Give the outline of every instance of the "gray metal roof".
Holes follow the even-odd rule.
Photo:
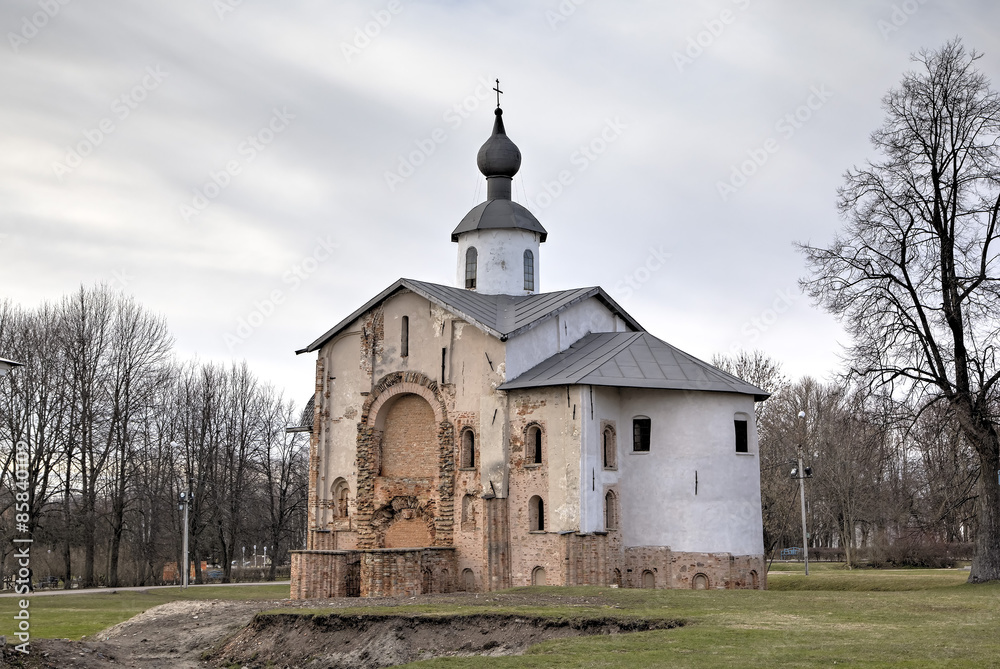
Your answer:
[[[444,308],[484,331],[502,340],[529,330],[545,320],[576,304],[592,297],[596,298],[622,319],[634,330],[642,330],[641,326],[600,287],[591,287],[523,296],[499,295],[487,295],[464,289],[402,278],[347,317],[306,347],[297,351],[298,354],[315,351],[345,329],[359,317],[396,292],[407,289]]]
[[[541,224],[527,208],[509,199],[499,198],[485,201],[472,209],[462,220],[452,233],[451,238],[453,242],[458,242],[458,235],[475,230],[492,229],[522,229],[540,234],[540,242],[545,242],[547,238],[547,232]]]
[[[586,385],[727,392],[751,395],[758,401],[766,399],[769,393],[692,356],[645,332],[625,333],[595,333],[587,335],[565,351],[553,356],[498,388],[504,390],[560,385]]]

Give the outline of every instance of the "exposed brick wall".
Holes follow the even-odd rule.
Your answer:
[[[383,542],[384,548],[410,548],[431,546],[433,540],[426,523],[418,518],[402,518],[392,523],[385,531]]]
[[[349,551],[307,551],[291,551],[291,599],[343,597],[348,595],[346,587],[348,570],[351,563],[358,563],[359,556]]]
[[[437,429],[433,410],[426,400],[418,395],[401,395],[389,408],[385,420],[385,429],[381,436],[381,476],[393,478],[432,478],[436,476],[438,467],[440,445],[437,438]]]
[[[422,548],[418,549],[371,550],[361,552],[361,597],[410,596],[426,593],[443,593],[455,591],[456,562],[453,549]]]

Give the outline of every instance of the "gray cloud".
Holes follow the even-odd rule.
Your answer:
[[[0,281],[5,295],[25,305],[56,298],[80,284],[129,276],[124,288],[169,319],[182,353],[213,359],[233,356],[224,339],[274,289],[288,299],[234,351],[299,398],[310,390],[312,362],[291,354],[400,275],[451,283],[455,254],[448,233],[484,192],[474,159],[492,124],[492,101],[475,96],[481,80],[502,79],[507,130],[524,154],[514,198],[537,203],[565,170],[573,179],[537,213],[550,234],[540,261],[542,290],[603,284],[653,333],[702,358],[738,346],[761,347],[783,360],[789,373],[823,375],[835,367],[840,329],[799,295],[771,318],[775,303],[804,271],[792,241],[824,241],[839,226],[833,199],[844,169],[868,157],[867,135],[881,122],[880,99],[909,66],[908,53],[958,35],[987,54],[981,65],[996,83],[998,6],[990,2],[878,2],[800,3],[758,0],[687,3],[434,2],[401,0],[396,14],[384,2],[237,4],[221,18],[213,2],[67,3],[28,39],[24,23],[41,11],[39,3],[14,0],[0,7],[3,148],[0,154]],[[399,186],[390,191],[384,175],[440,128],[446,135]],[[186,221],[179,210],[235,159],[240,169],[200,213]],[[284,277],[328,234],[338,249],[293,289]],[[717,188],[770,140],[778,145],[728,199]],[[62,180],[53,168],[108,119],[114,126]],[[267,127],[276,107],[295,116],[250,160],[240,146]],[[789,135],[776,125],[803,105],[817,85],[834,93]],[[591,161],[580,154],[615,117],[628,126]],[[153,67],[168,73],[120,118],[116,112]],[[649,271],[650,248],[666,249],[670,259]],[[688,65],[676,65],[692,41],[701,47]]]

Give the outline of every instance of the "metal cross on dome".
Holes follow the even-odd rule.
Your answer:
[[[499,79],[496,79],[496,87],[492,90],[496,91],[497,95],[497,108],[500,108],[500,96],[503,92],[504,91],[500,90],[499,83]]]

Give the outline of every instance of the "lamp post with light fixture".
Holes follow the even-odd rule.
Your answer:
[[[194,498],[193,492],[190,492],[190,486],[187,486],[189,490],[180,492],[179,497],[178,508],[184,512],[183,523],[183,540],[182,555],[183,561],[182,584],[182,588],[187,588],[189,584],[190,561],[189,558],[189,507]],[[178,446],[177,441],[172,441],[170,444],[175,451]]]
[[[808,538],[805,493],[804,482],[806,478],[811,478],[812,472],[811,467],[805,467],[803,461],[803,447],[801,441],[797,448],[797,467],[791,471],[792,478],[798,479],[800,496],[802,529],[804,565],[805,567],[805,575],[809,576],[808,545]],[[800,411],[797,416],[802,422],[802,439],[804,442],[805,436],[805,420],[806,415],[805,411]]]

